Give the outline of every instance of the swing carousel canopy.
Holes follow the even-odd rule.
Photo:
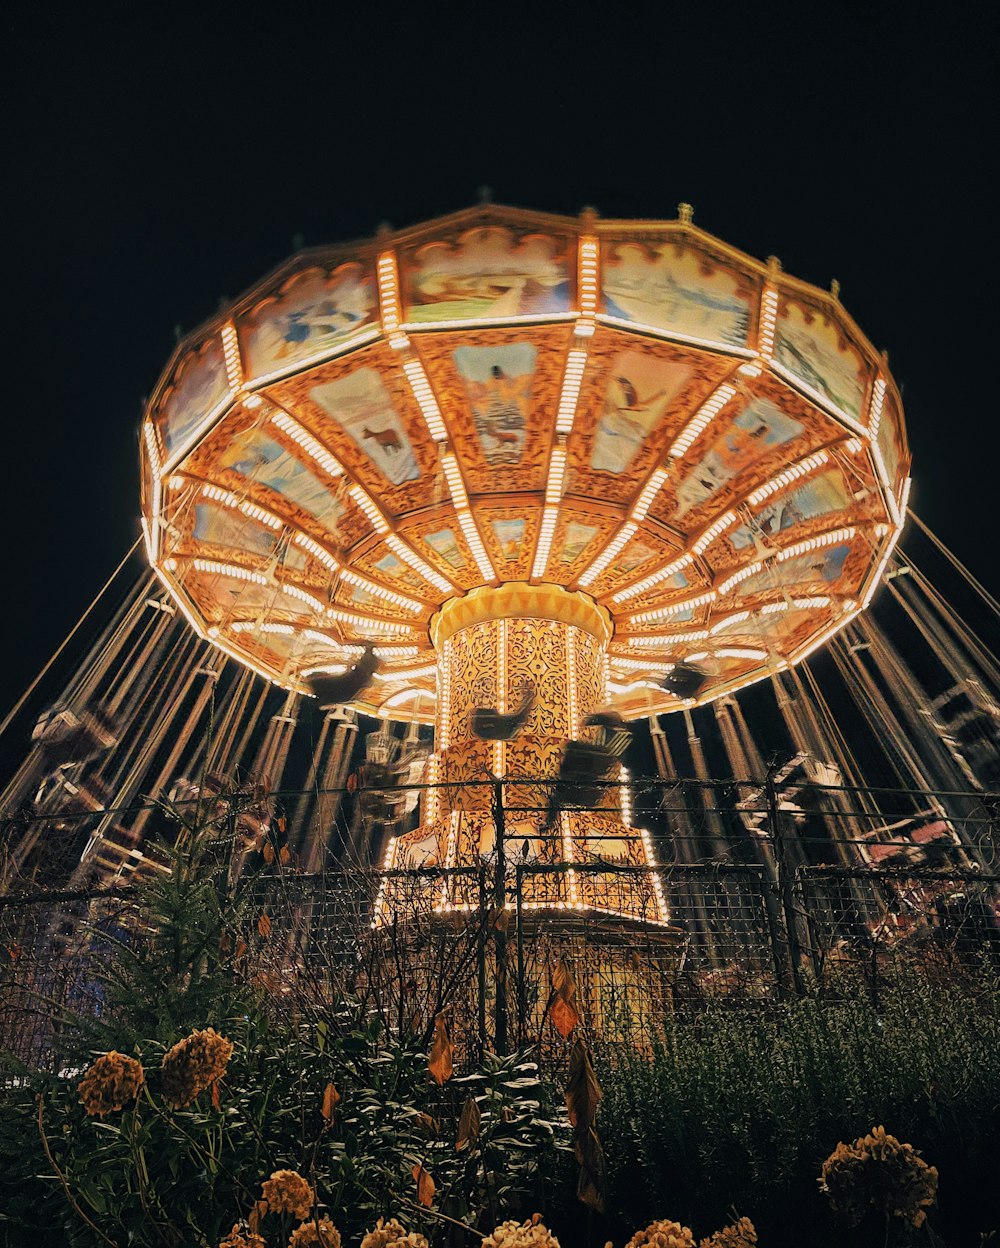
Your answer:
[[[566,218],[486,205],[358,244],[302,252],[205,327],[181,342],[148,405],[141,431],[143,525],[150,564],[198,632],[279,685],[297,689],[311,672],[343,670],[373,643],[384,665],[357,707],[392,718],[434,720],[440,681],[434,641],[443,605],[470,624],[481,616],[484,586],[508,616],[600,621],[604,687],[615,707],[629,719],[710,700],[800,661],[865,608],[880,579],[905,517],[909,462],[899,395],[884,361],[841,307],[839,298],[736,251],[695,226],[686,205],[675,222]]]

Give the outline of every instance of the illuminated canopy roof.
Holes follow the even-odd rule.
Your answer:
[[[899,397],[885,364],[836,298],[737,251],[694,226],[685,205],[677,222],[576,219],[485,206],[361,243],[301,253],[208,326],[182,342],[150,401],[142,429],[143,521],[150,561],[197,631],[280,685],[295,689],[310,670],[340,668],[373,641],[386,663],[360,708],[402,718],[433,719],[436,669],[430,623],[443,602],[483,585],[547,581],[592,597],[611,616],[610,685],[618,709],[632,718],[684,705],[660,685],[672,666],[686,660],[708,676],[697,700],[708,700],[802,659],[868,604],[902,525],[909,463]]]

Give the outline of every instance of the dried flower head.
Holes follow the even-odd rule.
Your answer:
[[[219,1248],[265,1248],[265,1242],[261,1236],[249,1231],[243,1231],[238,1224],[234,1224],[231,1232],[220,1241]]]
[[[870,1207],[883,1214],[899,1217],[919,1228],[926,1219],[926,1207],[932,1205],[936,1198],[938,1175],[936,1168],[925,1163],[911,1145],[902,1143],[880,1126],[848,1145],[841,1142],[823,1164],[819,1181],[821,1190],[827,1194],[834,1209],[851,1225],[857,1224]]]
[[[233,1050],[233,1044],[211,1027],[203,1031],[196,1030],[173,1046],[164,1057],[162,1065],[162,1085],[165,1099],[176,1108],[182,1108],[193,1102],[200,1094],[223,1076]]]
[[[362,1240],[360,1248],[428,1248],[428,1240],[422,1235],[415,1232],[408,1233],[402,1225],[394,1218],[387,1221],[380,1218],[375,1228],[369,1231]]]
[[[329,1217],[323,1216],[317,1220],[315,1219],[304,1222],[293,1231],[288,1243],[288,1248],[341,1248],[341,1235]]]
[[[288,1212],[302,1219],[307,1218],[314,1202],[313,1189],[303,1177],[294,1171],[285,1169],[273,1172],[268,1180],[264,1181],[262,1187],[264,1200],[271,1212]]]
[[[740,1217],[736,1222],[721,1229],[712,1235],[701,1240],[699,1248],[754,1248],[757,1244],[757,1234],[754,1225],[748,1217]]]
[[[483,1240],[482,1248],[560,1248],[559,1242],[540,1220],[540,1216],[536,1214],[530,1219],[520,1224],[514,1221],[505,1221]]]
[[[88,1070],[78,1086],[78,1094],[88,1116],[103,1116],[112,1111],[120,1110],[128,1103],[135,1099],[144,1080],[144,1071],[139,1061],[113,1050],[99,1057]]]
[[[696,1248],[695,1242],[691,1229],[671,1220],[666,1219],[653,1222],[643,1230],[636,1232],[627,1244],[626,1248],[677,1248]]]

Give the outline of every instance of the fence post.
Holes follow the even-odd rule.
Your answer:
[[[774,851],[777,881],[781,899],[785,931],[785,946],[795,993],[801,996],[804,992],[800,964],[801,949],[799,944],[795,913],[793,885],[787,860],[787,848],[778,810],[777,795],[774,783],[774,768],[769,768],[765,780],[768,820]]]
[[[517,965],[516,969],[517,979],[517,1034],[519,1047],[524,1047],[527,1018],[527,1000],[523,919],[524,865],[520,862],[516,868],[516,947]]]
[[[492,810],[494,825],[496,857],[495,863],[493,904],[496,913],[493,928],[496,968],[495,1001],[495,1051],[500,1056],[506,1056],[508,1045],[508,1013],[507,990],[508,954],[507,939],[506,878],[505,827],[503,804],[503,784],[500,778],[492,777]]]

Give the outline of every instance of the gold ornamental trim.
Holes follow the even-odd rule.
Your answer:
[[[572,592],[552,583],[531,584],[524,582],[508,582],[498,587],[479,586],[461,597],[448,599],[430,621],[430,635],[436,649],[457,632],[483,622],[501,619],[518,618],[554,621],[579,628],[593,636],[606,646],[614,633],[611,614],[581,590]]]

